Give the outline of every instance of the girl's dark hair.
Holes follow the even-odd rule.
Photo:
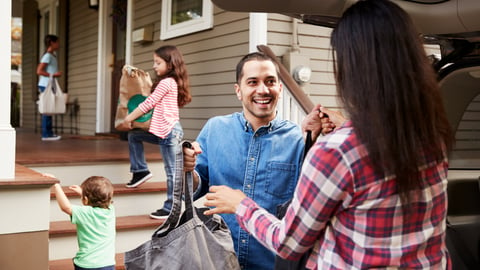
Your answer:
[[[332,33],[331,44],[333,48],[334,70],[339,96],[351,118],[354,129],[361,141],[365,144],[376,172],[385,176],[395,174],[398,191],[404,208],[413,200],[411,191],[422,187],[419,167],[429,161],[445,159],[446,152],[451,150],[453,136],[447,119],[435,73],[428,60],[420,38],[408,14],[395,4],[386,0],[365,0],[353,4],[345,13]]]
[[[57,42],[58,40],[58,36],[54,35],[51,35],[49,34],[45,36],[44,41],[45,49],[47,49],[50,45],[53,42]]]
[[[112,201],[113,195],[113,191],[114,189],[112,184],[107,178],[100,176],[91,176],[84,181],[81,185],[82,191],[82,197],[88,198],[88,205],[94,207],[98,207],[108,209]]]
[[[154,90],[161,79],[166,77],[170,77],[174,78],[177,83],[178,87],[178,106],[182,107],[186,105],[191,102],[191,97],[189,80],[187,71],[183,56],[176,46],[170,45],[165,45],[155,50],[155,54],[166,62],[169,68],[170,72],[161,77],[158,77],[152,86],[152,90]]]

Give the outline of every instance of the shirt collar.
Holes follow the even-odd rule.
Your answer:
[[[347,120],[339,127],[342,128],[346,128],[351,127],[353,126],[351,120]]]
[[[279,125],[281,120],[279,119],[278,112],[276,113],[276,117],[266,125],[263,126],[258,129],[257,132],[264,130],[268,133],[276,129]],[[251,125],[246,119],[243,112],[241,113],[240,114],[240,119],[242,124],[244,128],[244,131],[247,132],[249,131],[254,132]]]

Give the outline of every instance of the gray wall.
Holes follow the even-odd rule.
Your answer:
[[[154,23],[154,42],[146,44],[135,44],[133,51],[133,64],[138,67],[150,72],[153,79],[154,75],[152,68],[153,62],[152,58],[154,50],[163,45],[170,44],[177,46],[183,54],[186,62],[191,84],[192,102],[180,110],[181,123],[184,129],[186,139],[195,139],[201,128],[209,118],[216,115],[225,114],[241,110],[241,105],[234,92],[235,70],[236,63],[244,54],[248,53],[249,23],[248,13],[236,13],[226,12],[214,7],[214,25],[211,29],[163,41],[160,40],[160,24],[161,2],[154,0],[135,1],[134,23],[133,30]]]

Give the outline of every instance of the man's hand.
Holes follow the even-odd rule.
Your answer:
[[[193,190],[195,191],[198,187],[200,179],[199,180],[199,175],[195,172],[194,171],[196,164],[196,159],[197,155],[202,153],[202,151],[200,145],[196,142],[192,142],[190,146],[191,146],[191,148],[187,147],[183,147],[184,168],[183,168],[185,172],[192,172],[193,178]]]
[[[311,131],[312,140],[315,141],[320,134],[325,134],[331,132],[335,127],[333,123],[329,120],[328,115],[320,110],[321,106],[322,105],[318,104],[313,109],[305,118],[302,122],[302,131],[305,135],[307,131]]]
[[[305,118],[302,122],[302,130],[305,135],[307,131],[311,131],[312,139],[315,142],[319,134],[323,134],[324,135],[330,133],[338,127],[342,126],[346,119],[341,112],[337,111],[330,110],[318,104],[313,109]]]
[[[186,172],[190,172],[194,170],[196,163],[196,157],[197,155],[202,153],[202,151],[200,145],[196,142],[192,142],[191,144],[192,148],[188,148],[184,147],[183,149],[184,167],[184,171]]]

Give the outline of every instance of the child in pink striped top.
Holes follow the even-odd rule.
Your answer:
[[[158,144],[162,155],[167,179],[167,199],[164,203],[163,207],[150,214],[150,218],[161,219],[167,217],[172,207],[173,177],[175,162],[175,151],[183,137],[183,130],[180,124],[179,117],[179,108],[189,103],[191,100],[189,81],[185,63],[182,55],[178,48],[172,45],[167,45],[159,48],[155,51],[153,57],[154,63],[153,67],[158,77],[151,95],[138,105],[138,107],[125,117],[123,125],[130,130],[128,136],[130,161],[131,165],[130,170],[133,175],[131,181],[125,185],[132,188],[139,186],[154,176],[149,171],[144,155],[143,142]],[[148,131],[137,129],[132,129],[132,122],[136,119],[147,113],[153,109],[150,126]]]

